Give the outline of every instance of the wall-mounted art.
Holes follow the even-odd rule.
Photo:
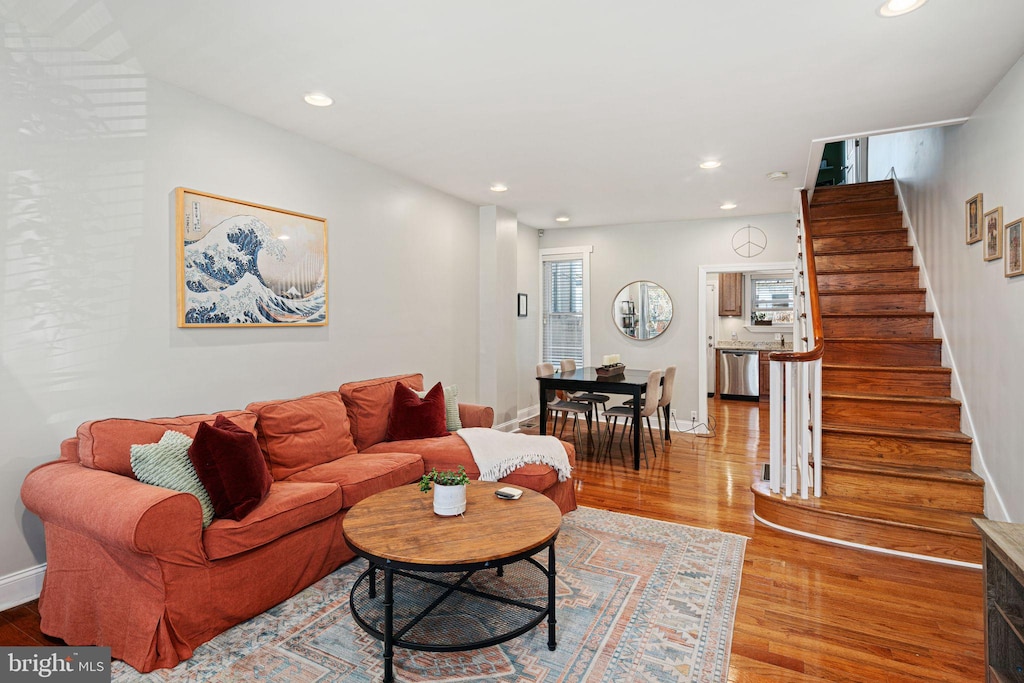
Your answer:
[[[965,202],[966,244],[971,244],[981,240],[981,218],[983,214],[983,195],[980,192]]]
[[[1024,218],[1019,218],[1005,226],[1005,235],[1006,257],[1004,263],[1004,274],[1006,278],[1018,276],[1024,274],[1024,253],[1022,253],[1022,223],[1024,223]]]
[[[525,293],[517,293],[517,317],[528,317],[528,295]]]
[[[1002,242],[1003,234],[1002,205],[985,213],[983,222],[984,252],[984,260],[989,261],[997,259],[1002,257]]]
[[[326,219],[183,188],[176,188],[177,240],[178,327],[269,326],[322,326],[327,324],[327,226]]]

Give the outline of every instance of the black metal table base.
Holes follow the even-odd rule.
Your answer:
[[[548,543],[518,556],[500,561],[454,566],[428,567],[367,558],[370,565],[357,579],[350,592],[350,607],[354,620],[366,632],[383,642],[384,682],[394,681],[393,666],[395,646],[416,650],[444,652],[471,650],[492,646],[522,635],[548,619],[548,650],[556,650],[555,584],[556,576],[554,538]],[[534,557],[547,546],[549,563],[546,568]]]

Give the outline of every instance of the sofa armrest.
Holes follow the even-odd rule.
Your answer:
[[[115,473],[87,468],[77,463],[55,461],[37,467],[28,474],[21,488],[21,499],[27,509],[39,516],[44,523],[54,524],[95,540],[136,553],[159,555],[178,561],[205,562],[201,547],[202,512],[197,498],[193,495],[146,484]]]
[[[459,414],[463,427],[480,427],[489,428],[493,426],[494,416],[494,411],[492,407],[472,404],[459,403]]]

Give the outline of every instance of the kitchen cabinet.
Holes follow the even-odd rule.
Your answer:
[[[738,272],[734,273],[719,273],[719,303],[718,312],[719,316],[741,316],[743,312],[743,273]]]
[[[771,352],[767,351],[759,351],[759,401],[770,401],[770,365],[769,356]]]

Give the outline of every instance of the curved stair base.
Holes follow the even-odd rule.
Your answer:
[[[825,542],[951,565],[981,568],[982,544],[971,522],[971,518],[978,515],[969,513],[941,514],[922,508],[890,506],[878,510],[879,505],[833,496],[805,499],[772,494],[767,482],[757,482],[750,487],[754,495],[754,518],[775,529]]]

